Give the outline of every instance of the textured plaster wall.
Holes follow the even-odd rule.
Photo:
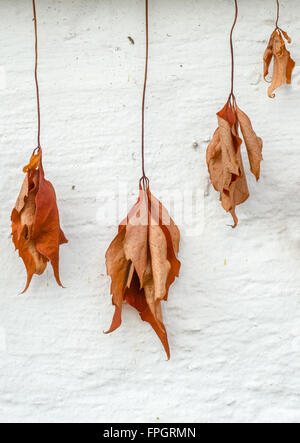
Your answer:
[[[146,126],[146,165],[153,193],[161,196],[180,225],[182,236],[180,256],[182,263],[181,276],[172,287],[168,303],[163,308],[172,354],[168,363],[157,337],[132,308],[125,306],[122,327],[108,337],[102,333],[110,324],[113,311],[109,294],[110,280],[106,277],[104,254],[126,209],[116,212],[119,189],[130,205],[135,202],[140,171],[140,110],[144,63],[144,0],[38,0],[40,64],[39,68],[42,112],[42,142],[46,175],[55,185],[63,228],[70,243],[61,248],[61,278],[68,289],[61,289],[55,284],[50,267],[42,277],[35,277],[27,295],[18,295],[25,285],[25,269],[13,247],[10,236],[10,214],[23,179],[22,169],[36,145],[36,115],[33,76],[33,28],[31,0],[0,0],[0,270],[0,421],[210,421],[300,421],[300,174],[300,126],[299,122],[300,70],[296,67],[293,86],[280,89],[275,100],[268,99],[262,76],[262,55],[275,21],[275,0],[240,0],[240,15],[235,34],[236,72],[236,94],[239,105],[251,118],[256,131],[264,140],[264,160],[259,184],[247,171],[251,198],[237,210],[240,222],[236,231],[227,226],[232,222],[218,202],[218,195],[209,184],[205,160],[206,146],[216,126],[216,113],[226,101],[229,90],[230,62],[227,37],[233,18],[233,0],[150,0],[150,58]],[[281,24],[293,38],[291,50],[296,61],[300,63],[300,4],[298,0],[281,0]],[[172,189],[180,205],[169,205],[168,194]],[[193,204],[194,217],[187,216]]]

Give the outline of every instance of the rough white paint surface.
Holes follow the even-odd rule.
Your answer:
[[[282,87],[275,100],[268,99],[262,76],[262,56],[274,23],[275,0],[240,0],[240,15],[235,34],[236,72],[236,94],[239,105],[250,117],[256,131],[264,140],[264,159],[260,183],[251,178],[245,158],[251,198],[237,210],[240,222],[236,231],[227,226],[231,221],[218,202],[218,195],[209,184],[205,160],[206,146],[216,126],[216,113],[225,103],[229,90],[230,59],[228,49],[228,34],[233,18],[233,0],[150,0],[150,57],[146,139],[147,169],[153,193],[159,195],[175,189],[197,192],[195,219],[190,223],[181,219],[181,275],[172,288],[164,313],[172,354],[171,361],[167,363],[161,345],[149,325],[142,322],[132,308],[125,306],[122,327],[110,336],[103,335],[114,314],[109,293],[110,280],[105,275],[105,252],[126,210],[115,216],[118,187],[123,185],[130,205],[135,202],[140,171],[140,110],[144,63],[144,0],[60,0],[38,1],[40,62],[39,66],[42,113],[42,142],[46,175],[55,185],[63,228],[70,243],[61,248],[61,276],[67,290],[56,286],[50,267],[42,277],[35,276],[27,295],[18,296],[25,283],[25,268],[13,247],[10,237],[10,214],[23,179],[22,169],[36,145],[36,115],[33,76],[33,30],[31,1],[0,0],[1,65],[0,118],[0,199],[1,203],[0,236],[1,295],[0,300],[0,421],[119,421],[196,421],[221,422],[300,421],[300,204],[299,199],[300,129],[299,120],[300,70],[295,69],[293,86]],[[281,25],[294,39],[290,48],[296,61],[300,64],[300,4],[298,0],[281,0]],[[103,198],[106,192],[114,192],[109,202]],[[102,216],[109,212],[105,224]]]

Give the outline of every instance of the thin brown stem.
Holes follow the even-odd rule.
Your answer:
[[[36,9],[35,0],[32,0],[33,2],[34,25],[35,35],[35,76],[36,92],[37,106],[38,126],[37,144],[37,148],[40,149],[40,130],[41,124],[40,119],[41,121],[40,114],[40,100],[39,95],[38,74],[38,39],[37,26],[37,22]]]
[[[279,29],[278,25],[279,19],[280,9],[279,0],[276,0],[277,6],[277,17],[275,27],[276,25],[276,29]]]
[[[233,24],[231,30],[230,34],[230,38],[231,58],[231,87],[230,98],[233,97],[234,99],[234,68],[235,70],[234,61],[234,57],[233,38],[233,32],[237,21],[238,15],[238,5],[237,0],[233,0],[235,1],[235,16]]]
[[[148,16],[149,18],[148,11],[148,0],[145,0],[145,4],[146,26],[146,49],[145,68],[145,72],[143,92],[142,107],[142,141],[141,145],[142,161],[142,176],[141,181],[143,184],[143,188],[148,187],[149,181],[145,173],[145,140],[144,142],[145,136],[145,108],[146,90],[147,86],[148,68],[149,45],[149,31],[148,27],[149,21]]]

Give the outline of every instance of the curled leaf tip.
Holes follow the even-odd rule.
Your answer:
[[[117,306],[116,305],[114,315],[110,328],[106,331],[104,331],[105,334],[109,334],[119,328],[122,322],[121,315],[121,308],[120,308]]]
[[[235,229],[237,227],[238,223],[238,219],[235,213],[232,211],[231,213],[233,220],[234,224],[232,225],[231,226],[232,229]]]

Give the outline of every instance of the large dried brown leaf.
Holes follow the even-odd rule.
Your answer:
[[[290,53],[286,48],[284,38],[286,39],[288,43],[291,43],[291,39],[289,37],[286,32],[278,28],[279,29],[275,29],[271,36],[264,54],[263,61],[264,59],[264,77],[266,81],[269,81],[265,78],[268,76],[270,64],[273,58],[273,71],[271,83],[270,87],[268,89],[268,95],[271,99],[275,97],[274,91],[284,83],[291,84],[292,72],[295,66],[295,61],[291,58]]]
[[[12,225],[12,236],[15,246],[24,262],[27,272],[27,282],[23,293],[27,290],[34,274],[42,275],[47,265],[47,261],[51,262],[57,283],[62,286],[59,277],[59,245],[68,242],[59,226],[59,217],[54,189],[50,182],[45,179],[42,163],[42,150],[40,149],[39,153],[32,156],[29,163],[24,169],[26,176],[16,203],[11,215]]]
[[[111,326],[108,332],[115,330],[121,323],[122,302],[126,301],[138,310],[142,319],[150,323],[160,339],[169,359],[170,355],[166,331],[164,327],[160,302],[167,299],[168,291],[170,286],[179,274],[180,263],[177,259],[176,255],[178,251],[180,234],[178,229],[169,216],[167,211],[158,200],[153,197],[149,190],[145,191],[140,189],[139,199],[123,222],[119,225],[119,233],[108,249],[106,255],[107,273],[111,276],[112,282],[111,287],[112,301],[115,306],[115,311]],[[168,219],[168,224],[163,223]]]

